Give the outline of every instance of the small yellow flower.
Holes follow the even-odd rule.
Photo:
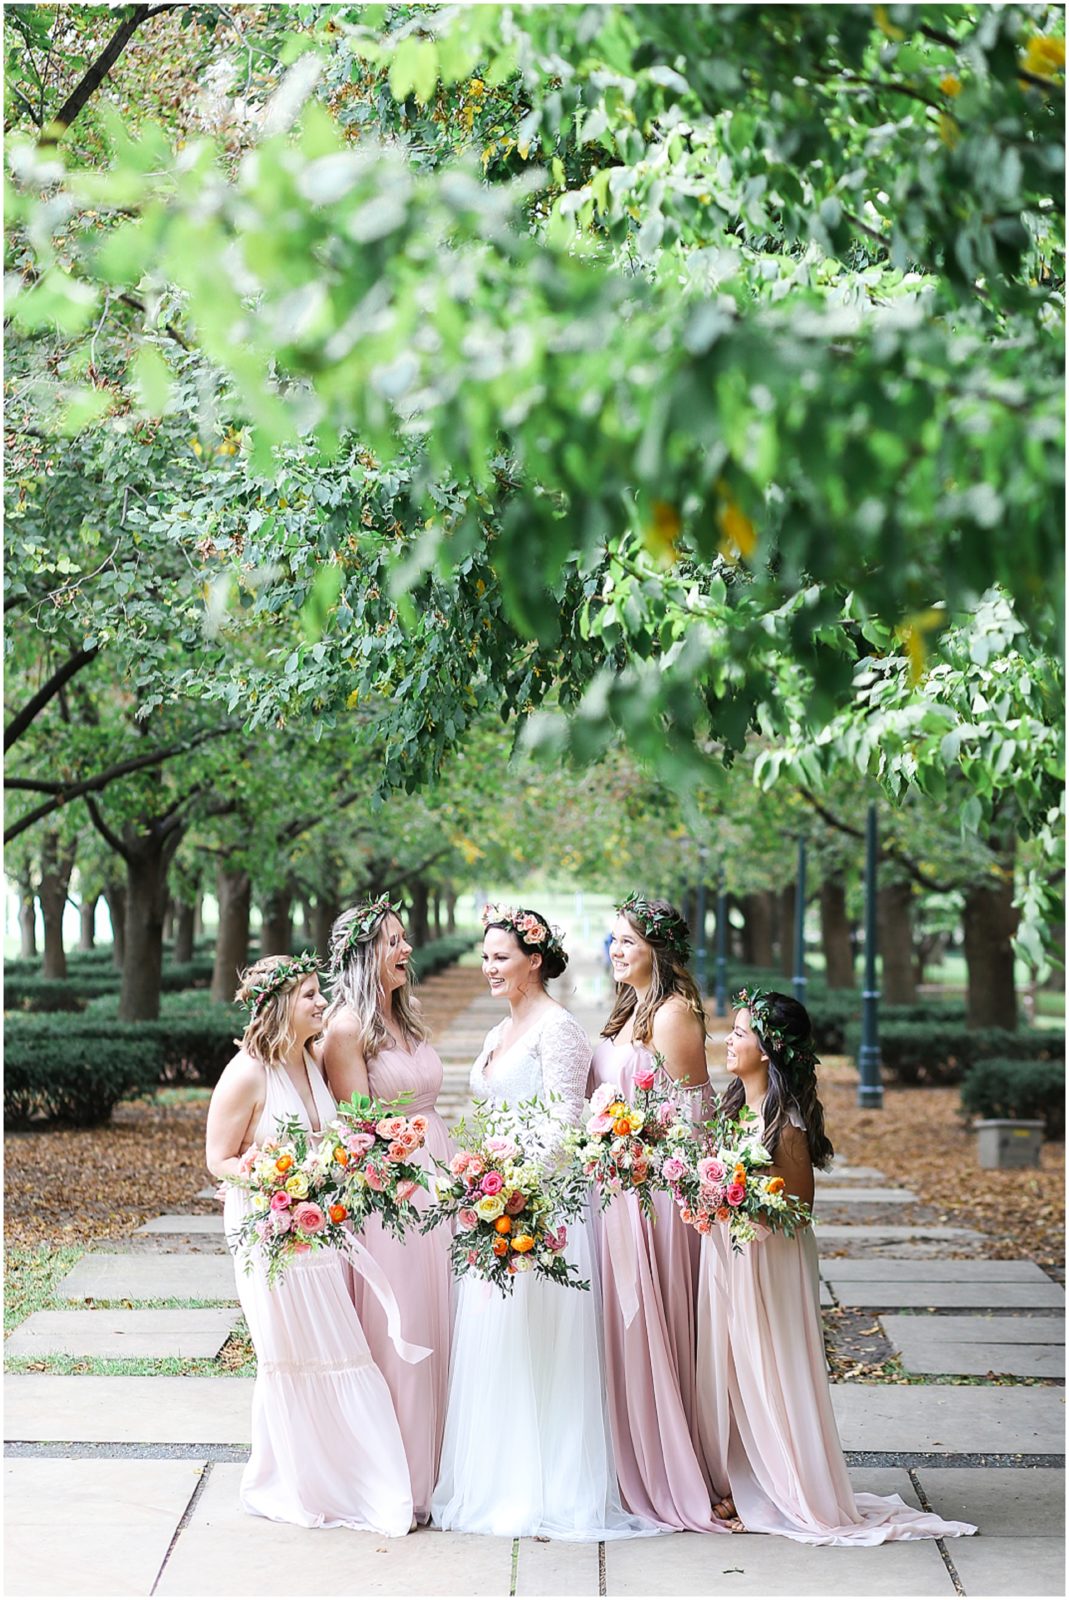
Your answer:
[[[721,535],[720,549],[725,558],[734,559],[736,553],[746,559],[753,554],[757,544],[757,535],[754,525],[737,504],[724,480],[720,480],[717,487],[721,502],[717,512],[717,521]]]
[[[468,84],[467,93],[469,97],[476,100],[481,98],[485,92],[485,86],[483,81],[477,78],[472,78]]]
[[[287,1180],[285,1186],[287,1193],[296,1198],[301,1199],[306,1198],[308,1191],[308,1180],[306,1175],[300,1171],[291,1175]]]
[[[504,1213],[505,1203],[501,1194],[496,1195],[483,1195],[475,1204],[474,1208],[476,1212],[483,1220],[492,1222]]]
[[[1036,34],[1029,39],[1022,64],[1026,70],[1036,76],[1051,77],[1056,73],[1064,70],[1066,53],[1064,37]]]
[[[961,81],[955,74],[947,73],[939,81],[939,87],[943,94],[953,99],[960,94],[962,87]]]

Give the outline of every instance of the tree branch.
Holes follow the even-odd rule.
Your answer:
[[[74,800],[102,790],[113,782],[142,770],[159,765],[177,755],[185,754],[205,742],[234,732],[241,725],[235,722],[223,724],[216,728],[203,731],[189,739],[118,764],[91,778],[65,786],[63,792],[21,818],[5,831],[4,842],[9,843],[44,817]],[[11,781],[5,779],[5,786],[12,786]]]
[[[87,651],[80,650],[73,653],[11,721],[5,730],[4,739],[4,751],[8,750],[21,736],[52,697],[78,672],[96,657],[99,650],[95,647]]]
[[[85,798],[88,812],[95,827],[112,849],[125,861],[129,864],[130,854],[124,844],[105,822],[94,800],[88,794]]]
[[[142,5],[134,6],[130,15],[119,27],[101,53],[92,64],[56,114],[49,121],[40,141],[42,147],[57,143],[63,134],[71,125],[106,78],[138,28],[151,17],[177,7],[169,4],[153,7]]]
[[[957,883],[936,881],[915,864],[916,863],[896,846],[881,845],[882,854],[899,864],[916,883],[932,891],[944,893],[954,891],[962,886]],[[862,841],[866,836],[863,830],[848,823],[838,817],[822,804],[813,793],[803,786],[798,786],[798,791],[819,816],[834,829]]]

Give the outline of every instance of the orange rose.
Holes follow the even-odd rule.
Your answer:
[[[714,1214],[717,1221],[722,1223],[728,1221],[731,1213],[727,1207],[719,1207]]]
[[[785,1189],[785,1182],[783,1178],[777,1176],[770,1179],[766,1188],[770,1194],[777,1194],[782,1193]]]
[[[276,1169],[280,1172],[284,1173],[290,1169],[293,1165],[293,1157],[288,1154],[284,1154],[277,1159],[276,1164]]]
[[[339,1145],[334,1148],[333,1155],[333,1160],[338,1164],[343,1166],[348,1163],[348,1153],[343,1146]]]
[[[733,1182],[738,1183],[745,1184],[746,1180],[746,1168],[741,1164],[737,1164],[733,1173]]]
[[[522,1234],[512,1238],[512,1249],[518,1253],[524,1254],[533,1249],[535,1241],[530,1235]]]
[[[507,1216],[501,1216],[496,1219],[494,1225],[496,1232],[502,1235],[506,1235],[511,1232],[512,1224],[511,1218]]]
[[[348,1215],[347,1208],[338,1202],[329,1206],[329,1212],[330,1220],[335,1223],[340,1223],[344,1221]]]
[[[509,1246],[509,1242],[506,1237],[502,1236],[494,1239],[492,1243],[492,1249],[495,1256],[502,1257],[507,1254]]]
[[[626,1136],[630,1134],[632,1130],[631,1121],[625,1116],[621,1116],[614,1121],[613,1128],[614,1134],[618,1136]]]

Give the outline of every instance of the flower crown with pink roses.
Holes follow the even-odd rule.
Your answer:
[[[535,912],[487,904],[482,907],[481,920],[485,929],[491,926],[502,926],[514,932],[521,945],[542,952],[563,954],[563,933],[558,927],[549,924]]]

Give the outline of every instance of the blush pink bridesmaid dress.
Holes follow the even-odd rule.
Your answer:
[[[389,1386],[404,1442],[411,1476],[415,1516],[421,1524],[429,1519],[431,1494],[438,1474],[447,1399],[453,1292],[449,1253],[451,1233],[445,1225],[424,1236],[411,1229],[402,1244],[385,1232],[379,1222],[372,1218],[361,1233],[361,1241],[383,1271],[398,1300],[405,1337],[431,1350],[430,1356],[416,1366],[402,1361],[389,1338],[383,1310],[360,1276],[353,1279],[354,1300],[373,1355]],[[443,1066],[435,1049],[425,1040],[410,1051],[397,1047],[386,1048],[367,1062],[370,1095],[386,1103],[410,1090],[413,1097],[405,1107],[405,1115],[423,1114],[428,1123],[421,1164],[433,1172],[432,1156],[446,1162],[455,1151],[444,1122],[434,1107],[443,1081]],[[432,1200],[433,1191],[417,1191],[413,1203],[421,1210]]]
[[[404,1446],[387,1383],[374,1360],[350,1294],[348,1262],[338,1250],[321,1249],[289,1267],[275,1287],[269,1287],[265,1270],[255,1257],[252,1272],[245,1273],[243,1256],[235,1261],[237,1292],[258,1359],[252,1404],[251,1455],[241,1480],[240,1499],[243,1510],[269,1519],[311,1527],[342,1527],[400,1537],[409,1531],[414,1510]],[[265,1105],[253,1136],[258,1145],[277,1134],[277,1117],[295,1114],[312,1134],[334,1117],[336,1104],[315,1062],[306,1055],[306,1066],[317,1115],[313,1128],[303,1101],[284,1070],[265,1069]],[[224,1204],[224,1226],[229,1232],[237,1226],[249,1203],[246,1191],[229,1187]]]
[[[711,1495],[702,1460],[697,1429],[696,1344],[696,1300],[700,1237],[682,1222],[671,1195],[655,1195],[655,1225],[642,1214],[634,1195],[617,1196],[598,1219],[608,1406],[622,1499],[628,1510],[679,1530],[724,1532],[726,1528],[711,1515]],[[642,1044],[602,1039],[593,1053],[589,1090],[605,1083],[619,1088],[626,1099],[633,1093],[635,1070],[652,1065],[652,1051]],[[707,1088],[688,1089],[659,1069],[655,1084],[657,1096],[672,1099],[683,1115],[702,1116]]]
[[[818,1255],[812,1227],[801,1228],[792,1240],[776,1232],[734,1254],[725,1225],[717,1225],[703,1239],[698,1301],[698,1421],[707,1470],[719,1491],[728,1487],[746,1531],[776,1534],[810,1545],[876,1545],[884,1542],[973,1534],[976,1527],[916,1510],[897,1495],[855,1494],[850,1483],[831,1402],[819,1305]],[[792,1124],[803,1127],[801,1115],[791,1112]]]

